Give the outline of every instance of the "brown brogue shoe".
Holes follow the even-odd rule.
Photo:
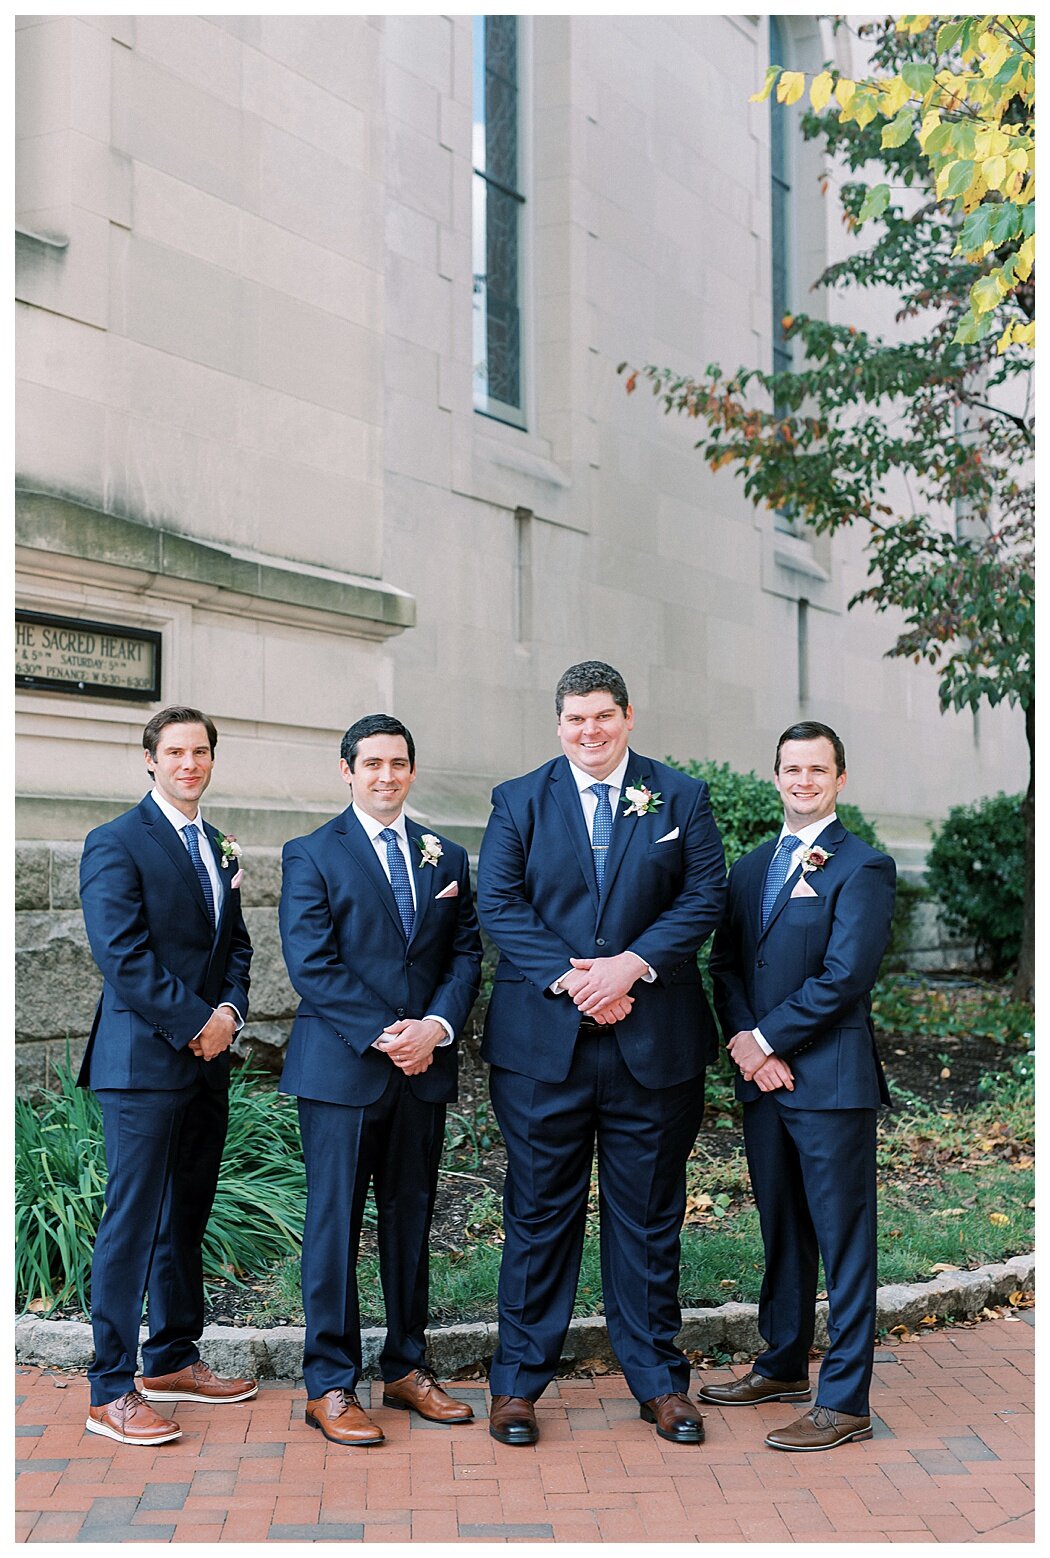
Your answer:
[[[639,1416],[645,1421],[655,1424],[657,1433],[660,1437],[673,1443],[688,1444],[702,1443],[705,1437],[702,1412],[683,1391],[661,1395],[641,1404]]]
[[[142,1377],[142,1393],[148,1400],[201,1402],[214,1404],[242,1402],[256,1396],[258,1389],[257,1381],[251,1378],[223,1378],[215,1374],[204,1361],[199,1359],[180,1371],[162,1377]]]
[[[515,1446],[536,1444],[539,1436],[534,1405],[528,1398],[496,1394],[492,1397],[489,1417],[489,1431],[491,1436],[504,1444]]]
[[[370,1419],[360,1405],[355,1393],[342,1388],[332,1388],[319,1398],[306,1401],[305,1421],[320,1430],[327,1439],[334,1443],[350,1447],[368,1447],[383,1443],[385,1438],[382,1429]]]
[[[132,1390],[116,1400],[99,1406],[90,1406],[85,1426],[88,1431],[111,1438],[123,1444],[153,1446],[181,1438],[182,1431],[177,1422],[163,1417],[153,1409],[138,1391]]]
[[[765,1439],[766,1445],[778,1450],[806,1452],[826,1450],[850,1441],[872,1438],[872,1431],[870,1416],[854,1416],[818,1405],[790,1424],[770,1432]]]
[[[413,1410],[429,1422],[448,1425],[470,1421],[474,1415],[470,1405],[449,1396],[441,1387],[432,1373],[427,1368],[417,1368],[397,1381],[384,1383],[383,1405],[401,1410]]]
[[[697,1393],[702,1401],[722,1406],[741,1405],[752,1405],[767,1401],[796,1401],[809,1400],[811,1392],[809,1378],[789,1382],[773,1380],[752,1371],[743,1377],[723,1384],[714,1383],[702,1385]]]

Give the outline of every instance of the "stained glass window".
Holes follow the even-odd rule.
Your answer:
[[[518,95],[519,63],[518,17],[512,16],[479,16],[474,18],[473,102],[473,315],[474,401],[477,411],[524,427],[521,327],[521,217],[524,199],[521,189]]]

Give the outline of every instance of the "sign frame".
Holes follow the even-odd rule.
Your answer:
[[[15,671],[15,691],[55,692],[78,697],[88,697],[139,703],[159,702],[161,697],[162,653],[162,633],[154,630],[15,608],[15,622],[39,626],[91,631],[144,643],[153,650],[153,679],[149,688],[131,688],[115,683],[92,682],[73,677],[66,679],[39,676]]]

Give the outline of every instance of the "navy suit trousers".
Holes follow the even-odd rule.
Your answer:
[[[816,1401],[821,1406],[855,1415],[867,1416],[875,1334],[875,1293],[877,1284],[875,1109],[810,1110],[781,1105],[774,1092],[744,1106],[744,1136],[752,1185],[760,1215],[766,1265],[759,1302],[759,1329],[768,1346],[756,1363],[756,1372],[770,1379],[793,1381],[806,1377],[814,1330],[819,1255],[823,1262],[829,1306],[829,1346],[820,1370]]]
[[[670,1088],[642,1088],[627,1068],[610,1031],[583,1029],[577,1041],[569,1075],[564,1082],[545,1083],[493,1065],[489,1091],[509,1155],[504,1194],[504,1247],[499,1280],[499,1343],[490,1372],[491,1392],[537,1399],[556,1371],[574,1303],[579,1273],[594,1149],[597,1142],[602,1284],[610,1340],[633,1394],[641,1401],[688,1388],[691,1368],[674,1341],[681,1323],[678,1289],[681,1229],[685,1206],[685,1164],[703,1116],[703,1074]]]
[[[142,1346],[144,1375],[156,1377],[181,1370],[199,1358],[197,1344],[203,1328],[204,1312],[201,1245],[214,1198],[228,1121],[228,1092],[210,1087],[203,1077],[179,1090],[96,1090],[102,1112],[108,1176],[105,1211],[99,1226],[92,1262],[92,1326],[96,1357],[89,1371],[93,1406],[113,1401],[133,1389],[144,1296],[148,1296],[148,1337]]]
[[[428,1317],[429,1237],[447,1106],[416,1098],[403,1073],[391,1064],[389,1081],[380,1099],[361,1107],[298,1098],[298,1108],[307,1178],[307,1203],[302,1252],[302,1289],[306,1323],[303,1371],[309,1399],[317,1399],[333,1387],[354,1391],[362,1373],[361,1328],[356,1269],[366,1193],[372,1180],[377,1213],[380,1272],[387,1318],[387,1336],[380,1358],[381,1376],[390,1383],[425,1363],[425,1331]]]

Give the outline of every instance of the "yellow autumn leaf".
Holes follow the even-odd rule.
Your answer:
[[[765,79],[762,88],[750,96],[749,101],[754,102],[761,102],[767,99],[780,72],[780,67],[776,65],[767,66]]]
[[[825,70],[814,78],[810,88],[810,99],[812,107],[819,112],[826,107],[831,98],[833,86],[831,75],[829,71]]]
[[[1006,328],[996,343],[996,351],[998,355],[1002,355],[1014,341],[1015,324],[1012,321]]]
[[[989,1221],[995,1226],[1000,1227],[1009,1225],[1010,1219],[1007,1214],[1000,1212],[993,1212],[989,1214]]]
[[[803,94],[805,87],[805,76],[803,72],[791,71],[784,71],[777,85],[776,91],[777,101],[782,104],[790,106],[797,102]]]
[[[1034,264],[1035,246],[1035,235],[1031,234],[1021,245],[1017,252],[1017,261],[1015,267],[1015,274],[1021,282],[1028,280]]]
[[[1012,171],[1023,173],[1028,171],[1030,163],[1029,151],[1019,147],[1009,153],[1006,159],[1007,164]]]
[[[938,110],[931,110],[924,115],[921,126],[917,133],[917,140],[924,151],[927,137],[941,124],[941,116]]]
[[[848,107],[856,92],[856,83],[846,78],[840,78],[835,85],[834,96],[844,111]]]
[[[879,96],[878,103],[879,111],[887,118],[893,118],[898,112],[912,97],[912,90],[900,76],[889,79]]]
[[[1007,174],[1007,166],[1005,158],[1001,155],[994,155],[987,158],[981,166],[981,172],[986,184],[989,189],[999,189]]]

